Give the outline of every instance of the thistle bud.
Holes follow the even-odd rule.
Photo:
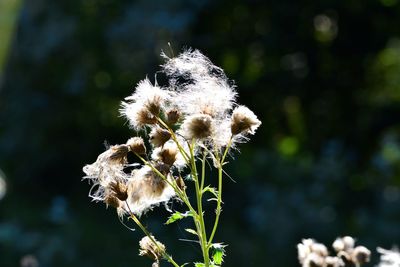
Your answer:
[[[128,140],[126,144],[129,148],[129,150],[137,154],[141,155],[145,155],[146,153],[146,148],[143,139],[140,137],[133,137]]]
[[[112,153],[109,158],[111,160],[119,163],[122,164],[126,163],[126,157],[129,150],[128,146],[124,145],[115,145],[110,148],[112,152]]]
[[[150,133],[150,141],[155,147],[159,147],[164,145],[171,137],[171,133],[167,130],[163,129],[159,127],[154,127]]]

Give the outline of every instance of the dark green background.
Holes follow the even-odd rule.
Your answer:
[[[222,220],[216,240],[229,244],[225,266],[298,266],[296,244],[303,238],[312,237],[329,245],[339,235],[351,235],[373,251],[373,263],[379,259],[374,250],[378,246],[389,248],[400,241],[400,6],[399,0],[281,1],[193,1],[30,0],[23,2],[17,14],[17,23],[0,83],[0,167],[6,175],[7,193],[0,201],[0,267],[17,266],[24,255],[34,255],[42,267],[83,266],[150,266],[152,262],[138,256],[138,241],[142,236],[139,231],[130,232],[120,224],[113,210],[91,202],[87,196],[89,185],[81,181],[83,165],[94,161],[104,149],[104,142],[121,143],[134,134],[118,114],[119,101],[131,93],[136,83],[148,75],[152,80],[161,63],[160,50],[169,52],[168,41],[176,55],[184,47],[198,48],[216,64],[223,67],[230,78],[236,81],[240,102],[256,112],[263,124],[249,143],[242,146],[227,170],[237,183],[226,179]],[[177,238],[191,238],[183,229],[189,225],[184,222],[168,226],[163,225],[168,212],[160,208],[143,216],[143,220],[180,263],[202,258],[196,244],[181,242]],[[207,215],[213,214],[213,207],[208,207]]]

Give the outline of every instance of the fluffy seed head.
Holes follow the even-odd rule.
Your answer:
[[[320,243],[315,243],[311,245],[311,251],[323,257],[329,256],[328,255],[328,251],[325,245],[324,245]]]
[[[168,125],[172,125],[176,124],[179,120],[181,115],[178,109],[174,108],[172,109],[171,109],[166,112],[167,116],[167,121]]]
[[[167,90],[163,90],[157,86],[152,85],[148,79],[142,80],[144,81],[139,82],[134,93],[128,97],[124,99],[127,101],[122,103],[120,112],[123,116],[127,118],[131,126],[138,130],[148,125],[152,125],[157,123],[157,117],[162,109],[169,98],[169,93]]]
[[[336,252],[344,251],[348,251],[354,248],[355,241],[354,238],[353,238],[349,236],[344,236],[346,237],[340,237],[335,240],[332,245]]]
[[[259,121],[257,117],[251,110],[244,106],[239,106],[233,110],[231,124],[231,131],[233,135],[236,135],[241,133],[245,133],[254,134],[256,129],[261,125],[261,121]]]
[[[107,195],[104,200],[104,201],[108,207],[109,206],[110,206],[116,209],[120,208],[121,204],[119,200],[116,196],[112,195]]]
[[[370,250],[363,246],[357,246],[352,252],[352,253],[351,257],[353,262],[358,265],[364,264],[370,261],[370,257],[371,253]]]
[[[126,144],[129,148],[129,150],[137,154],[141,155],[145,155],[146,153],[146,148],[143,139],[140,137],[133,137],[129,139]]]
[[[127,182],[128,190],[128,197],[127,201],[132,212],[139,216],[144,212],[161,203],[169,201],[173,197],[175,196],[175,192],[173,188],[164,180],[155,173],[153,172],[151,168],[147,166],[144,166],[141,168],[133,171],[131,179]],[[170,175],[168,175],[168,179],[171,179]]]
[[[110,156],[110,160],[117,162],[121,164],[125,164],[127,159],[126,158],[127,154],[129,151],[129,147],[125,145],[115,145],[110,148],[112,152],[112,153]]]
[[[156,148],[153,153],[153,159],[160,161],[165,164],[171,167],[175,162],[177,157],[178,151],[177,147],[173,145],[169,144],[166,144],[164,147]]]
[[[303,267],[323,267],[324,265],[324,258],[319,255],[315,253],[310,253],[305,260],[303,264]]]
[[[343,267],[345,266],[344,262],[340,259],[341,258],[328,256],[326,257],[325,258],[325,266],[328,267]]]
[[[182,130],[182,134],[188,139],[203,139],[208,137],[211,136],[212,132],[212,120],[211,116],[203,114],[198,114],[200,115],[193,115],[186,118],[181,128]]]
[[[111,182],[109,186],[111,191],[112,191],[112,194],[119,199],[119,200],[124,201],[128,198],[127,187],[124,183],[118,181],[116,182]]]
[[[140,249],[139,250],[139,255],[142,256],[146,256],[152,259],[157,261],[162,258],[163,254],[165,254],[165,245],[155,239],[154,236],[151,236],[153,240],[158,244],[156,245],[148,236],[144,236],[139,242]]]
[[[396,267],[400,266],[400,253],[397,248],[390,250],[388,250],[378,247],[377,250],[381,255],[379,265],[376,267]]]
[[[163,129],[159,127],[154,127],[150,133],[149,135],[150,139],[150,141],[155,147],[159,147],[164,145],[171,137],[171,133],[167,130]]]

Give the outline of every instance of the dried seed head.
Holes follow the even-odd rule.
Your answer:
[[[125,164],[127,160],[126,156],[129,151],[129,147],[125,145],[115,145],[111,147],[110,148],[112,152],[109,158],[111,160],[121,164]]]
[[[251,110],[244,106],[239,106],[233,110],[231,121],[231,131],[233,135],[236,135],[241,133],[245,133],[254,134],[256,129],[261,125],[261,121],[259,121],[257,117]]]
[[[157,261],[162,258],[163,254],[165,254],[165,245],[155,239],[153,235],[152,238],[156,243],[156,245],[147,235],[140,240],[139,245],[140,246],[139,253],[140,256],[146,256],[152,259]]]
[[[171,133],[167,130],[163,129],[159,127],[154,127],[150,133],[150,141],[155,147],[159,147],[164,145],[171,137]]]
[[[310,253],[312,252],[311,249],[312,244],[314,244],[314,240],[310,239],[303,239],[302,242],[297,245],[298,254],[298,258],[300,263],[303,264]]]
[[[323,257],[329,256],[327,255],[329,254],[327,249],[326,246],[320,243],[313,243],[311,246],[311,251]]]
[[[344,262],[346,266],[352,262],[351,256],[348,252],[344,251],[339,251],[341,252],[338,252],[337,256]]]
[[[198,114],[200,115],[195,115],[187,117],[183,123],[182,128],[183,134],[186,138],[191,139],[202,139],[211,136],[212,132],[212,120],[211,116],[204,114]]]
[[[146,153],[146,148],[143,139],[140,137],[133,137],[128,140],[126,144],[129,148],[129,150],[137,154],[141,155],[145,155]]]
[[[149,111],[147,108],[142,108],[137,111],[137,124],[140,125],[153,125],[157,123],[157,117],[155,116],[151,113]]]
[[[167,175],[170,171],[171,166],[166,164],[162,162],[157,162],[159,163],[154,164],[154,166],[159,172],[165,176],[166,175]],[[160,179],[162,178],[156,177]]]
[[[305,260],[303,264],[304,267],[323,267],[324,265],[324,258],[319,255],[315,253],[310,253]]]
[[[156,159],[171,167],[175,162],[177,157],[178,151],[176,147],[176,146],[169,145],[165,145],[165,146],[161,148],[157,148],[157,149],[153,151],[156,153],[155,158]]]
[[[119,200],[124,201],[128,198],[127,187],[124,183],[117,181],[119,182],[111,182],[109,186],[110,186],[110,189],[113,195],[119,199]]]
[[[109,206],[113,207],[117,209],[120,208],[121,203],[120,203],[119,199],[115,196],[110,194],[107,194],[105,197],[104,202],[105,202],[107,206]]]
[[[155,116],[159,116],[161,110],[162,100],[160,96],[156,95],[146,101],[148,102],[144,104],[146,105],[145,106],[150,113]]]
[[[354,248],[355,241],[354,238],[353,238],[349,236],[345,236],[345,237],[338,238],[333,242],[332,246],[335,250],[337,252],[344,251],[348,251]]]
[[[147,166],[143,166],[142,168],[134,170],[131,175],[132,179],[129,179],[127,184],[128,188],[128,197],[127,201],[132,212],[139,216],[143,213],[155,206],[168,201],[175,196],[175,192],[173,188],[164,180],[154,172],[151,168]],[[167,175],[167,179],[171,182],[170,175]],[[160,168],[159,166],[155,166],[156,168]]]
[[[172,109],[168,111],[167,112],[167,122],[169,125],[173,125],[178,122],[179,119],[181,115],[178,109]]]
[[[325,266],[328,267],[344,267],[345,265],[343,261],[338,257],[334,257],[328,256],[326,257],[325,258]]]
[[[352,253],[351,257],[353,262],[358,265],[360,265],[366,263],[370,261],[370,256],[371,254],[370,250],[363,246],[357,246],[352,252]]]

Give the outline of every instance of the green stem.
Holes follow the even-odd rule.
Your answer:
[[[199,179],[194,154],[195,140],[193,140],[189,150],[190,150],[190,156],[192,168],[192,173],[195,184],[198,213],[198,217],[200,226],[200,233],[199,237],[203,255],[205,267],[209,267],[210,263],[209,255],[207,245],[207,238],[204,220],[204,215],[202,205],[202,191],[200,188]],[[202,172],[202,180],[204,180],[204,175]]]
[[[130,208],[128,203],[126,202],[125,202],[128,208],[130,214],[130,218],[135,222],[144,233],[154,244],[158,249],[160,251],[163,253],[163,257],[169,261],[170,263],[176,267],[180,267],[180,265],[175,262],[170,255],[169,255],[161,248],[160,247],[157,242],[146,228],[146,227],[142,225],[142,224],[139,220],[133,213]]]
[[[231,137],[228,143],[227,147],[226,147],[221,159],[220,160],[217,152],[216,154],[218,163],[218,190],[217,188],[218,195],[217,200],[216,215],[214,225],[207,244],[208,249],[211,247],[218,225],[221,212],[222,194],[222,188],[223,168],[224,162],[233,140],[232,137]]]

